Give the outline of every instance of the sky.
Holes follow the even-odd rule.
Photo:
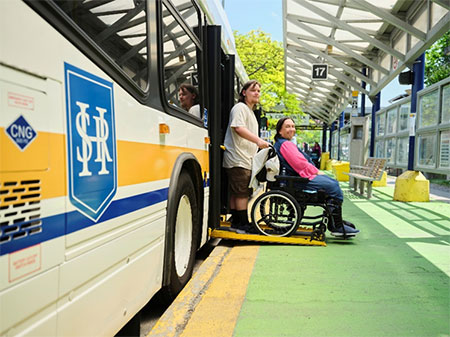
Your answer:
[[[277,40],[283,43],[283,25],[282,0],[220,0],[224,6],[226,12],[232,29],[237,31],[241,34],[245,34],[253,30],[260,29],[266,33],[270,34],[273,40]],[[392,104],[387,101],[405,92],[405,89],[410,89],[410,86],[398,84],[397,77],[387,85],[381,92],[381,107],[386,107]],[[366,108],[371,106],[372,104],[368,98],[366,98]],[[358,105],[361,106],[360,100]]]

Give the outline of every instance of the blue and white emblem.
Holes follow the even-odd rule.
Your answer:
[[[113,88],[112,83],[71,65],[65,63],[66,110],[67,118],[67,137],[69,180],[69,197],[72,204],[83,214],[94,221],[98,220],[110,204],[117,190],[117,166],[115,128]]]
[[[9,126],[5,130],[7,134],[11,139],[18,147],[22,151],[31,144],[37,135],[36,131],[30,126],[23,116],[20,116]]]

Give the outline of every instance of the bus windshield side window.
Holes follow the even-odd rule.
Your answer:
[[[120,68],[125,75],[140,87],[143,91],[147,89],[148,81],[147,30],[146,0],[142,0],[130,1],[132,0],[120,1],[95,1],[87,2],[68,0],[54,0],[53,2],[71,18],[75,24],[89,36],[95,43],[110,59],[114,63]]]
[[[200,18],[198,10],[190,1],[186,2],[174,1],[174,7],[169,8],[170,4],[164,4],[163,9],[162,32],[163,30],[163,51],[164,59],[163,63],[164,71],[164,89],[166,99],[169,105],[175,106],[200,118],[201,116],[200,110],[199,69],[200,59],[199,55],[201,46],[199,38],[194,32],[195,28],[200,26]]]

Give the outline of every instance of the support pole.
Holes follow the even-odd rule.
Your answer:
[[[327,152],[326,144],[327,140],[327,135],[326,135],[328,127],[326,123],[323,124],[322,135],[322,152]]]
[[[366,96],[363,92],[361,95],[361,111],[360,116],[365,116],[365,110]],[[368,68],[364,67],[362,69],[362,73],[364,76],[368,76],[365,74],[367,73],[367,69]],[[361,83],[362,88],[366,89],[366,83],[367,82],[363,81]]]
[[[340,149],[341,151],[340,146],[341,148],[340,134],[341,128],[344,126],[345,112],[343,111],[340,116],[339,120],[338,133],[338,149],[337,160],[340,160]]]
[[[375,97],[372,104],[372,123],[370,139],[370,157],[374,157],[375,155],[375,143],[376,123],[376,113],[380,108],[381,96],[381,92],[379,92]]]
[[[417,92],[423,89],[424,80],[425,54],[422,54],[415,62],[413,66],[413,72],[414,78],[412,87],[411,102],[410,117],[409,122],[414,124],[410,124],[410,131],[408,157],[408,170],[403,173],[396,179],[394,193],[394,200],[406,202],[414,201],[415,202],[425,202],[429,201],[429,182],[423,174],[419,171],[414,171],[415,139],[415,126],[417,107]]]
[[[335,122],[332,122],[331,126],[330,127],[330,131],[329,144],[330,160],[332,157],[331,158],[332,143],[332,134],[334,131],[335,126]]]
[[[411,100],[411,105],[410,114],[415,117],[410,117],[410,123],[415,123],[417,110],[417,92],[423,89],[424,85],[425,59],[425,53],[423,53],[415,62],[413,66],[413,72],[414,78],[412,87]],[[408,170],[413,172],[414,168],[415,144],[415,125],[410,125],[409,149],[408,154]]]

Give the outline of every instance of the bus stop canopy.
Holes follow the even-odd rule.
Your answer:
[[[287,91],[296,94],[301,103],[304,112],[328,124],[332,123],[352,101],[352,92],[357,91],[368,96],[371,100],[406,68],[411,68],[417,58],[423,53],[450,28],[450,0],[283,0],[285,64],[285,79]]]

